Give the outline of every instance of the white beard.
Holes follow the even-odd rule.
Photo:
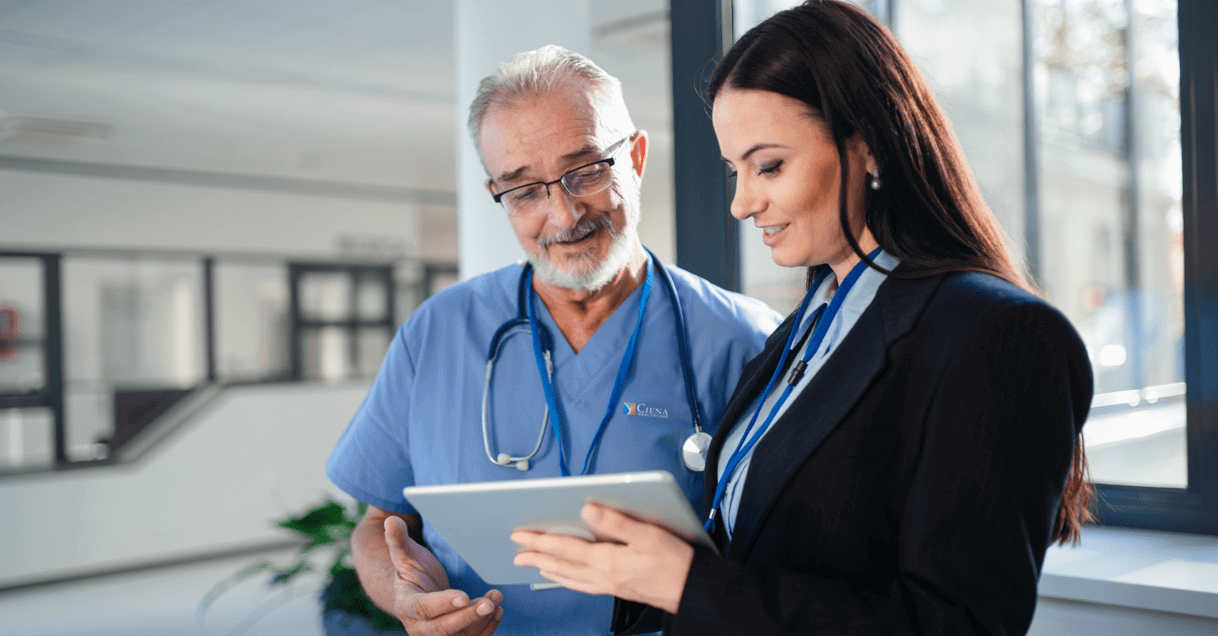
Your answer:
[[[639,241],[635,219],[628,218],[624,229],[619,233],[613,233],[607,217],[602,217],[603,221],[589,223],[598,229],[603,228],[610,232],[611,242],[609,252],[600,263],[593,262],[590,255],[581,255],[577,257],[579,263],[577,272],[570,272],[553,263],[546,255],[545,246],[541,245],[541,254],[528,254],[528,260],[534,269],[537,279],[547,284],[571,290],[594,292],[599,290],[609,283],[619,272],[627,266]],[[589,228],[582,219],[577,225],[564,235],[579,235]],[[564,240],[561,236],[551,238],[548,243]]]

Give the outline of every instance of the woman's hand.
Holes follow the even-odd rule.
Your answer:
[[[641,602],[671,613],[676,614],[693,556],[693,547],[662,527],[633,519],[613,509],[588,502],[581,511],[582,518],[598,535],[620,543],[592,542],[570,536],[523,531],[514,532],[510,539],[524,547],[514,560],[515,565],[539,568],[542,576],[567,588],[586,593],[613,595],[623,599]]]

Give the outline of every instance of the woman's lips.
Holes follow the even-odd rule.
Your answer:
[[[763,231],[762,239],[764,244],[772,247],[781,237],[784,231],[790,224],[783,224],[785,225],[766,226],[761,228]]]

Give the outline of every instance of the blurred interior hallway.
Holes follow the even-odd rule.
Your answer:
[[[269,588],[269,574],[250,577],[218,597],[200,620],[198,610],[201,602],[216,585],[246,567],[263,560],[283,561],[292,554],[291,550],[218,559],[174,567],[154,569],[0,593],[0,636],[222,636],[234,633],[262,636],[318,636],[323,634],[318,596],[322,585],[319,577],[284,588]],[[244,623],[249,628],[237,632]]]

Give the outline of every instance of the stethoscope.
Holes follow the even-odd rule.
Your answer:
[[[561,434],[556,395],[553,390],[552,337],[547,327],[533,315],[532,267],[526,263],[520,278],[517,297],[518,315],[498,327],[490,342],[482,403],[481,421],[485,455],[494,464],[526,471],[531,467],[530,461],[540,450],[548,426],[553,431],[558,444],[561,474],[569,474],[562,452]],[[522,333],[532,334],[534,353],[546,398],[546,404],[536,444],[528,455],[518,456],[492,452],[488,419],[490,387],[498,354],[510,336]],[[655,272],[662,280],[673,303],[680,360],[694,431],[683,443],[680,452],[683,462],[692,471],[704,471],[706,454],[712,438],[702,429],[700,411],[696,397],[683,309],[670,274],[648,249],[648,261],[638,319],[623,359],[606,414],[601,423],[585,458],[582,474],[587,472],[589,461],[608,421],[613,413],[633,357],[633,352]],[[555,411],[555,421],[551,422],[550,411]]]

